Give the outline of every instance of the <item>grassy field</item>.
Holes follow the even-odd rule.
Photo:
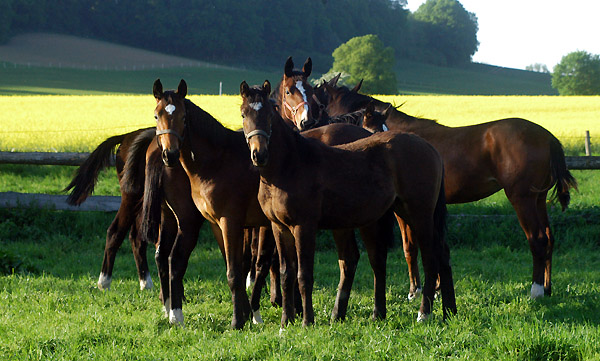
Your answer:
[[[0,151],[92,151],[98,143],[113,135],[121,134],[141,128],[154,125],[153,112],[155,103],[150,91],[145,95],[19,96],[0,96],[0,109],[11,116],[0,119]],[[383,100],[397,105],[402,104],[401,110],[412,115],[438,120],[442,124],[452,126],[468,125],[508,117],[523,117],[541,125],[557,136],[565,145],[569,154],[584,154],[583,137],[586,130],[590,130],[593,145],[595,137],[600,136],[600,96],[580,97],[518,96],[452,96],[412,95],[408,96],[377,96]],[[190,99],[233,130],[242,127],[239,112],[241,98],[237,95],[225,96],[191,95]],[[165,88],[175,88],[179,80],[164,82]],[[193,82],[189,80],[188,85],[193,86]],[[149,90],[153,81],[149,81]]]

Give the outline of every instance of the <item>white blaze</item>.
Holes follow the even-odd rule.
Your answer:
[[[383,131],[385,132],[389,130],[387,126],[384,124],[383,125]]]
[[[301,120],[307,120],[308,118],[308,111],[309,109],[308,102],[305,89],[301,80],[296,82],[296,87],[300,92],[303,98],[304,104],[303,108],[304,108],[303,112],[301,114]]]
[[[165,108],[165,112],[166,110],[169,115],[172,115],[176,108],[173,104],[168,104]]]
[[[262,102],[254,102],[249,104],[249,106],[253,109],[258,112],[263,106]]]

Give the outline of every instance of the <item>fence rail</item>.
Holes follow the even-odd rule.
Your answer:
[[[66,195],[31,194],[27,193],[7,192],[0,192],[0,208],[13,208],[21,206],[33,206],[58,210],[81,211],[99,211],[112,212],[118,210],[120,203],[120,196],[94,196],[90,197],[80,206],[71,206],[66,203]],[[56,153],[34,152],[0,152],[0,164],[19,164],[42,165],[61,165],[78,166],[82,164],[89,155],[89,153]],[[565,158],[568,169],[589,170],[595,170],[600,169],[600,156],[569,156]]]

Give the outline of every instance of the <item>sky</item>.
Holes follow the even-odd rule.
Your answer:
[[[600,0],[459,0],[466,10],[475,14],[478,19],[479,30],[477,36],[479,43],[478,51],[473,55],[473,61],[498,66],[521,69],[535,63],[545,64],[550,71],[561,61],[562,57],[573,51],[583,50],[593,54],[600,54]],[[408,0],[408,9],[413,12],[426,0]]]

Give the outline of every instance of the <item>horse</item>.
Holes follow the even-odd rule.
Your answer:
[[[71,191],[66,202],[71,205],[79,205],[84,202],[93,191],[100,171],[108,166],[113,155],[115,147],[119,146],[116,151],[115,164],[120,185],[121,195],[121,203],[114,219],[107,230],[107,234],[101,272],[97,284],[99,290],[110,289],[115,258],[116,254],[128,232],[138,273],[139,283],[141,290],[153,288],[153,283],[149,271],[146,256],[147,243],[141,241],[138,231],[141,220],[137,218],[142,197],[143,187],[143,179],[135,176],[123,177],[125,170],[125,164],[131,147],[138,136],[145,133],[155,133],[154,128],[148,128],[108,138],[97,147],[77,170],[74,177],[64,191]],[[134,167],[130,167],[127,172],[131,174],[144,174],[144,165],[139,163]]]
[[[558,199],[563,211],[567,209],[570,199],[570,188],[577,189],[577,182],[567,168],[563,149],[559,140],[543,127],[523,118],[507,118],[469,126],[449,127],[428,119],[414,117],[394,108],[389,112],[386,124],[392,130],[411,132],[420,136],[432,144],[444,159],[446,199],[449,204],[470,202],[485,198],[502,189],[514,208],[529,245],[533,261],[532,284],[529,296],[533,299],[551,295],[552,254],[555,241],[550,226],[546,203],[548,192],[554,187],[551,200]],[[377,109],[385,109],[388,104],[346,88],[337,88],[325,82],[324,87],[329,96],[327,110],[331,114],[342,114],[362,108],[373,101]],[[400,221],[406,259],[409,266],[410,290],[409,299],[421,290],[417,261],[418,248],[410,236],[410,231]]]
[[[378,133],[355,142],[331,148],[318,141],[303,137],[286,125],[269,100],[271,89],[269,82],[250,88],[244,80],[239,87],[242,100],[241,110],[243,125],[252,164],[259,169],[261,180],[257,200],[271,223],[280,257],[283,288],[283,308],[281,326],[285,327],[294,318],[292,289],[297,267],[297,279],[303,303],[303,325],[314,324],[314,312],[312,300],[315,237],[317,229],[348,229],[372,225],[391,209],[410,224],[413,236],[419,240],[426,278],[422,301],[417,320],[423,320],[429,316],[433,302],[435,277],[440,274],[444,317],[456,312],[456,307],[448,247],[444,238],[446,214],[443,180],[443,166],[441,158],[435,149],[421,138],[414,135],[395,132]]]
[[[156,129],[152,127],[109,138],[99,145],[78,169],[74,178],[64,190],[72,190],[67,200],[70,204],[79,205],[92,193],[100,170],[108,166],[114,148],[118,145],[115,164],[120,183],[121,201],[118,211],[111,225],[108,229],[102,269],[98,283],[98,289],[110,289],[111,277],[117,251],[120,247],[126,234],[130,230],[130,238],[139,276],[141,290],[153,287],[146,258],[146,250],[148,241],[156,245],[157,251],[155,255],[160,281],[160,298],[163,303],[165,313],[171,323],[182,323],[182,315],[171,308],[169,268],[168,257],[174,243],[185,245],[184,249],[190,252],[195,246],[199,230],[205,220],[196,209],[190,197],[183,197],[189,190],[189,182],[181,166],[169,168],[159,174],[160,183],[167,183],[175,186],[164,193],[159,186],[157,189],[165,201],[156,208],[160,222],[160,231],[150,235],[142,226],[141,218],[143,213],[142,205],[145,192],[144,184],[148,179],[145,175],[146,153],[152,154],[152,141],[155,137]],[[176,219],[172,209],[178,209],[180,216]]]

